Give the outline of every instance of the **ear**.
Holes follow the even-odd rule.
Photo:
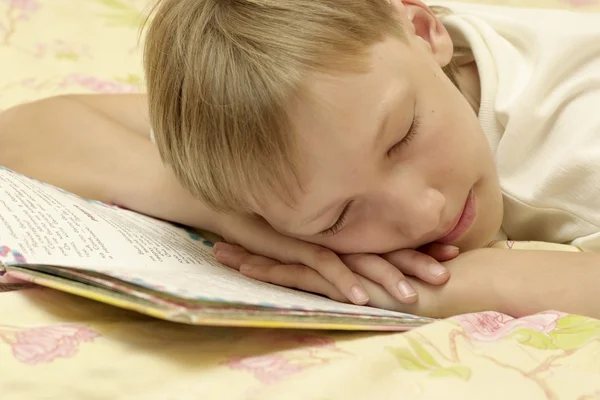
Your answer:
[[[407,33],[414,35],[421,39],[426,43],[436,62],[442,67],[448,65],[452,59],[454,50],[453,42],[448,32],[439,19],[429,7],[420,0],[389,0],[399,20],[407,27]]]

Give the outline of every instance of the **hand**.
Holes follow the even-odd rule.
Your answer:
[[[450,274],[435,260],[442,261],[452,259],[458,255],[458,249],[451,246],[436,244],[428,246],[420,251],[410,250],[400,250],[381,256],[370,254],[347,255],[339,257],[333,252],[320,246],[308,243],[279,234],[265,222],[254,218],[244,217],[234,217],[221,226],[227,226],[227,232],[220,232],[226,241],[241,246],[233,246],[222,242],[215,244],[215,253],[218,261],[230,267],[240,270],[243,274],[259,280],[321,294],[339,301],[351,301],[357,304],[368,304],[369,297],[355,272],[383,286],[393,298],[403,303],[414,303],[417,299],[417,294],[408,283],[403,273],[418,277],[424,281],[436,285],[442,284],[448,280]]]
[[[509,250],[485,249],[478,249],[461,254],[442,264],[452,273],[452,279],[448,280],[449,275],[443,280],[446,284],[442,285],[428,283],[416,276],[406,276],[405,280],[412,285],[419,294],[419,302],[398,301],[397,296],[392,296],[389,289],[366,277],[357,275],[358,279],[369,294],[370,298],[367,304],[373,307],[437,318],[444,318],[459,314],[490,310],[501,311],[502,297],[515,295],[511,285],[503,285],[505,293],[500,293],[496,287],[501,277],[504,282],[507,276],[515,276],[512,272],[507,275],[508,271],[502,257]],[[216,252],[227,251],[228,255],[227,265],[240,270],[244,275],[261,281],[324,295],[337,301],[343,302],[347,300],[336,287],[315,270],[304,265],[284,265],[273,259],[252,254],[240,246],[216,243]],[[431,251],[438,256],[437,252],[448,251],[436,245],[423,251]],[[402,251],[384,255],[389,258],[391,254],[397,255],[410,253]],[[362,259],[368,261],[370,257]]]

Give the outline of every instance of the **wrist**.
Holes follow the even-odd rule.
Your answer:
[[[506,313],[520,300],[514,297],[520,291],[514,283],[513,268],[507,264],[505,257],[511,251],[485,248],[463,253],[454,260],[444,263],[451,273],[451,278],[445,286],[439,288],[440,292],[437,303],[440,316],[445,317],[468,313],[487,311],[494,311]]]

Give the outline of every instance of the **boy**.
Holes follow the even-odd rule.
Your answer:
[[[148,32],[145,63],[150,117],[159,153],[169,168],[164,169],[140,122],[133,123],[97,99],[73,98],[11,110],[0,121],[0,131],[6,141],[0,159],[6,166],[88,196],[114,202],[137,211],[214,231],[261,257],[224,244],[217,245],[217,258],[230,266],[253,265],[242,272],[257,278],[363,303],[369,300],[358,281],[369,290],[370,304],[438,317],[490,308],[516,316],[549,308],[598,317],[600,305],[587,299],[600,282],[597,253],[525,252],[483,248],[505,227],[516,238],[575,243],[593,250],[597,231],[593,186],[573,197],[561,197],[566,175],[582,170],[578,161],[598,160],[580,151],[579,156],[544,175],[548,131],[564,143],[565,137],[557,127],[536,128],[527,116],[542,117],[542,126],[571,115],[555,105],[540,115],[519,113],[517,107],[549,92],[562,101],[580,93],[533,79],[522,69],[511,75],[495,68],[492,62],[522,61],[506,43],[508,37],[532,47],[527,34],[540,38],[525,27],[513,38],[511,12],[495,19],[488,10],[444,19],[454,38],[431,9],[418,0],[392,1],[196,1],[166,0],[161,3]],[[39,138],[28,148],[32,127],[24,128],[26,115],[42,115],[60,104],[64,113],[85,112],[85,120],[65,122],[73,127],[96,121],[94,138],[84,140],[63,126],[60,138]],[[566,78],[581,74],[597,80],[598,48],[581,49],[574,59],[594,61],[582,70],[572,63],[563,62]],[[586,17],[561,16],[562,23],[576,25],[591,45],[597,42],[599,30]],[[426,285],[444,283],[450,275],[430,258],[410,250],[427,246],[434,257],[443,260],[456,257],[456,250],[435,243],[454,245],[465,253],[445,263],[454,277],[442,286]],[[465,61],[453,69],[454,43],[472,50],[478,63]],[[57,144],[64,146],[53,162],[35,152],[24,161],[21,154]],[[537,204],[557,200],[566,211],[554,215],[546,209],[536,210]],[[578,149],[600,148],[586,128],[581,130],[586,146]],[[541,196],[531,192],[532,178],[543,180]],[[517,132],[532,129],[519,145],[514,144]],[[405,279],[394,267],[423,280]],[[554,217],[555,223],[544,225],[543,217]],[[535,174],[524,173],[525,161]],[[371,282],[379,282],[393,297]],[[517,237],[519,231],[530,233],[525,237]],[[539,150],[537,157],[526,149]]]

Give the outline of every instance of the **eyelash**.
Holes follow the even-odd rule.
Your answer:
[[[336,234],[344,225],[346,221],[348,214],[348,213],[352,206],[352,201],[344,210],[334,225],[329,228],[321,233],[322,236],[331,236]]]
[[[417,133],[420,122],[419,116],[415,114],[413,121],[406,136],[392,147],[388,152],[388,156],[398,151],[403,147],[407,145],[413,140]],[[322,236],[331,236],[336,234],[343,227],[345,223],[350,209],[352,204],[349,204],[334,225],[329,228],[321,233]]]
[[[418,128],[420,124],[420,119],[418,115],[415,115],[411,126],[406,136],[388,150],[388,156],[389,156],[400,150],[403,147],[409,144],[414,138],[418,132]]]

